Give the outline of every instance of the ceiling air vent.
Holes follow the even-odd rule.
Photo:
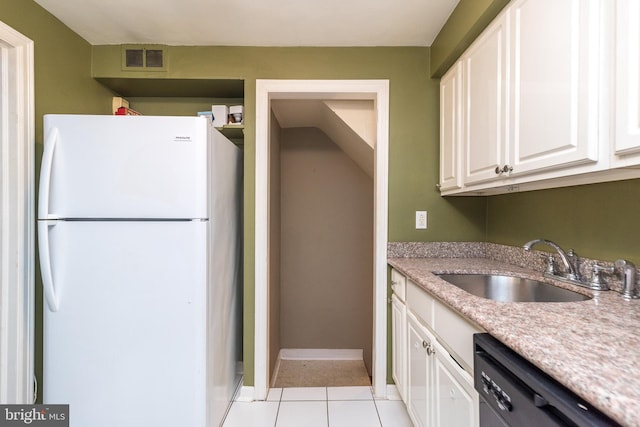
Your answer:
[[[122,51],[122,70],[131,71],[167,71],[167,47],[160,45],[123,45],[121,49]]]

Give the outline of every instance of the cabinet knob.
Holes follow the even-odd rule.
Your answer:
[[[501,169],[498,165],[494,170],[494,171],[496,175],[500,175],[504,173],[510,173],[513,171],[513,167],[508,165],[504,165]]]
[[[424,341],[422,343],[423,348],[425,349],[428,356],[435,354],[435,350],[430,342]]]

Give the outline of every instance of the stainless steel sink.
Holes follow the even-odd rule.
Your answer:
[[[509,302],[571,302],[589,300],[591,297],[546,283],[531,279],[500,275],[458,274],[440,274],[439,277],[463,290],[480,297],[496,301]]]

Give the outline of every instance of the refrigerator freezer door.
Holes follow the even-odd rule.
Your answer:
[[[70,404],[71,427],[206,426],[206,325],[207,235],[208,221],[142,222],[58,221],[48,227],[52,274],[58,302],[58,310],[54,312],[44,305],[44,403]]]
[[[44,120],[45,142],[38,215],[40,219],[75,218],[207,218],[207,124],[205,118],[190,117],[56,115],[46,115]]]

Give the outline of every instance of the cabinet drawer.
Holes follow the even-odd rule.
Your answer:
[[[434,324],[433,328],[456,360],[460,363],[467,372],[473,373],[473,333],[485,332],[476,325],[466,320],[460,315],[440,302],[433,300],[433,318]]]
[[[434,325],[434,298],[428,293],[410,280],[407,280],[407,305],[410,311],[431,328],[435,330]]]
[[[392,290],[397,296],[403,303],[406,299],[406,277],[394,269],[391,269],[391,286]]]

